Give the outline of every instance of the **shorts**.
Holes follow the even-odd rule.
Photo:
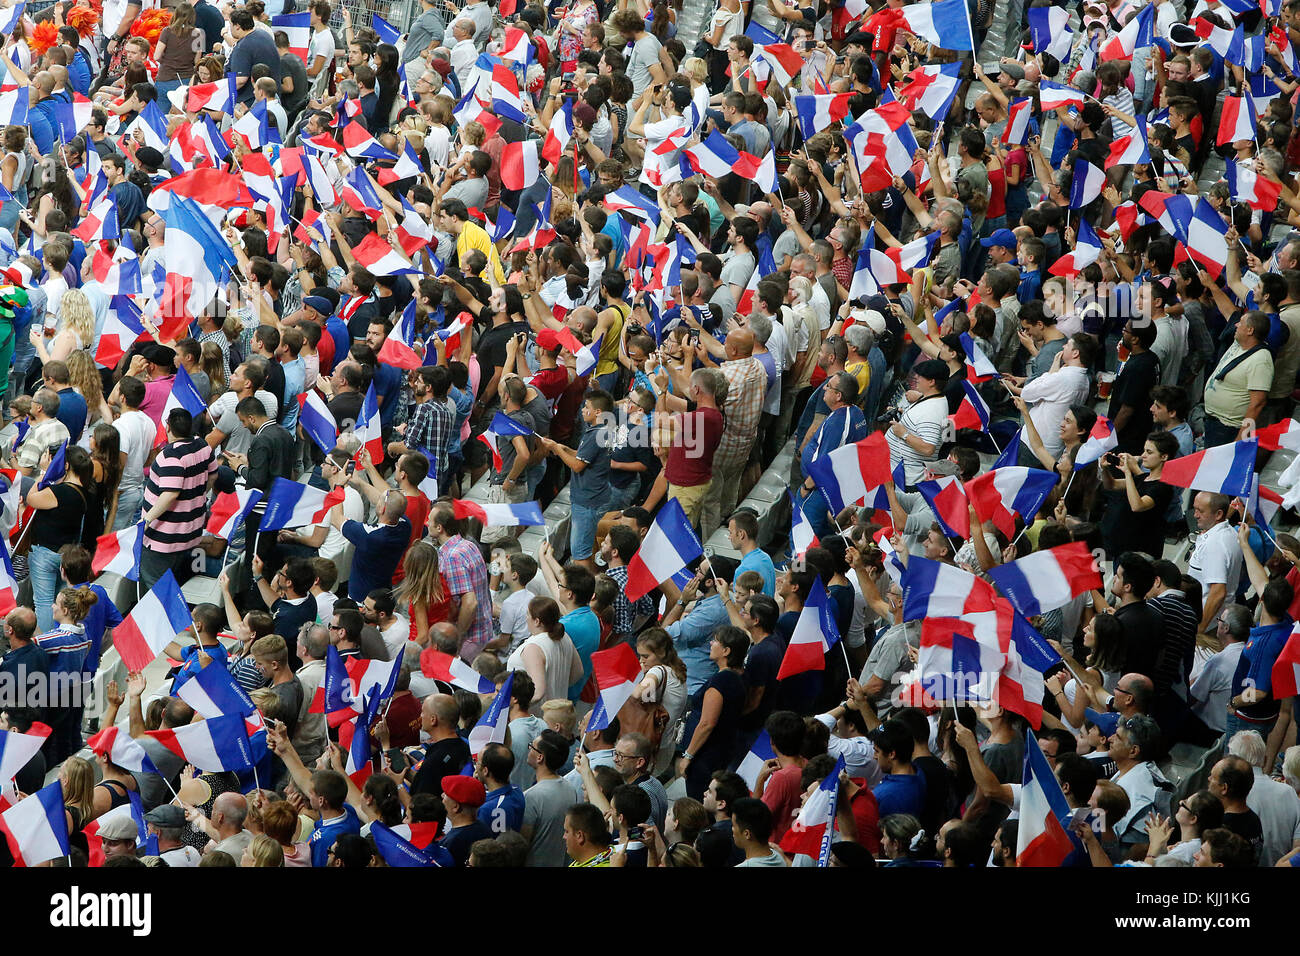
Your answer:
[[[605,513],[606,507],[594,508],[571,504],[570,531],[570,560],[583,560],[591,558],[593,554],[595,537],[598,523]]]
[[[669,484],[667,497],[676,499],[692,524],[697,524],[699,517],[702,502],[711,483],[705,483],[693,486],[680,486]]]

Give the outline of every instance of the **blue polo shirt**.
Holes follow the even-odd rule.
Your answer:
[[[924,776],[918,772],[910,775],[902,774],[886,774],[873,790],[878,804],[880,819],[892,814],[901,813],[919,817],[923,812],[926,788]]]
[[[50,674],[82,674],[84,663],[91,648],[91,643],[84,629],[61,627],[35,638],[36,643],[48,656]]]
[[[313,867],[325,867],[328,863],[328,854],[339,835],[350,833],[360,835],[361,826],[355,810],[350,805],[344,804],[342,816],[328,820],[318,820],[309,839]]]
[[[123,617],[103,587],[97,584],[82,584],[77,587],[88,587],[97,594],[97,601],[91,606],[83,623],[87,636],[92,640],[92,647],[84,663],[84,673],[88,676],[93,676],[98,669],[104,633],[109,628],[114,628],[122,623]]]
[[[403,379],[402,371],[395,367],[381,363],[376,366],[373,378],[373,383],[377,400],[381,400],[380,411],[381,424],[385,427],[390,427],[399,403],[399,397]]]
[[[763,577],[763,593],[769,596],[775,596],[775,571],[773,562],[770,556],[760,548],[756,547],[741,559],[735,573],[736,577],[746,571],[755,571]]]
[[[366,525],[354,520],[345,521],[341,528],[342,535],[356,547],[347,595],[359,604],[364,603],[366,597],[373,589],[391,589],[393,576],[411,538],[411,522],[404,516],[394,525]]]

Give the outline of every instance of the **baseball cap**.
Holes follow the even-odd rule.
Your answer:
[[[1010,229],[1002,228],[993,232],[988,238],[980,240],[982,246],[986,248],[990,248],[994,246],[1000,246],[1014,250],[1017,246],[1017,241],[1014,233]]]
[[[329,300],[323,296],[311,295],[303,297],[303,305],[314,310],[321,315],[327,317],[331,316],[333,312],[333,308]]]
[[[184,811],[180,807],[173,804],[168,804],[157,807],[145,814],[146,822],[160,827],[175,828],[184,826],[186,820]]]
[[[474,777],[462,775],[455,775],[442,778],[442,792],[460,804],[468,806],[480,806],[486,801],[486,792],[482,783]]]
[[[330,304],[329,315],[338,307],[341,297],[338,291],[327,286],[312,288],[307,295],[311,296],[325,298]]]
[[[538,347],[544,350],[551,351],[560,347],[561,343],[557,332],[549,327],[540,331],[536,337],[536,343]]]

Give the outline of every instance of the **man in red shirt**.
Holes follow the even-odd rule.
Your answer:
[[[800,805],[803,792],[801,778],[806,762],[801,755],[805,736],[805,726],[803,718],[791,711],[774,711],[764,723],[776,758],[764,762],[756,781],[754,795],[763,801],[773,813],[772,839],[779,843],[789,828]]]
[[[717,406],[718,380],[723,378],[717,370],[697,369],[690,375],[687,399],[667,393],[667,373],[660,373],[656,382],[657,389],[656,422],[671,421],[672,437],[657,434],[655,438],[657,448],[668,448],[665,470],[646,503],[646,508],[654,508],[665,492],[676,499],[692,524],[697,523],[703,499],[711,481],[713,457],[721,440],[724,424],[722,415]]]
[[[872,36],[872,53],[880,75],[887,75],[889,57],[895,45],[897,31],[901,29],[906,31],[908,25],[900,9],[904,6],[904,0],[886,0],[886,5],[865,21],[864,30]]]
[[[526,379],[528,385],[537,390],[554,407],[556,402],[568,387],[573,377],[572,369],[558,365],[558,357],[561,347],[558,333],[552,329],[543,329],[537,333],[535,344],[535,354],[539,364],[538,371]],[[521,376],[525,376],[525,371],[520,371]]]

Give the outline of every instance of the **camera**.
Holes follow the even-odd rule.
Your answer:
[[[629,841],[642,841],[644,837],[644,826],[639,825],[629,828],[628,833]]]
[[[639,322],[629,322],[627,325],[628,334],[633,336],[642,334],[644,332],[644,328]]]

